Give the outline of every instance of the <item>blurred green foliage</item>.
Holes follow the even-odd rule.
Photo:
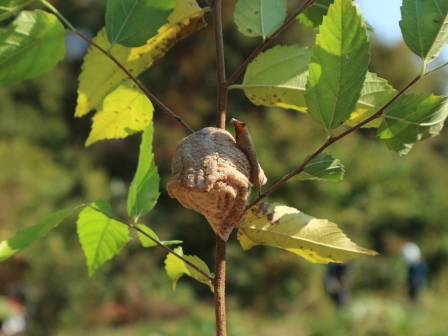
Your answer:
[[[367,129],[351,135],[331,148],[330,153],[346,166],[345,180],[340,184],[306,181],[287,184],[268,198],[297,208],[318,218],[327,218],[336,223],[355,243],[381,252],[379,257],[355,260],[352,268],[353,300],[351,306],[336,313],[323,289],[324,266],[311,264],[287,252],[259,246],[243,253],[233,234],[228,245],[228,303],[229,335],[442,335],[447,328],[445,303],[448,298],[448,228],[446,198],[448,151],[448,133],[444,129],[440,136],[416,145],[407,157],[399,157],[375,140],[375,132]],[[29,335],[78,335],[81,329],[85,335],[211,335],[214,331],[212,300],[208,287],[188,279],[181,279],[174,294],[163,267],[164,252],[156,248],[143,249],[137,241],[131,243],[115,258],[103,266],[89,279],[72,217],[25,253],[0,266],[0,295],[20,286],[27,295],[30,323]],[[89,118],[75,119],[76,89],[81,59],[69,58],[54,70],[36,79],[14,85],[0,92],[0,239],[4,239],[58,209],[103,198],[111,202],[118,216],[126,215],[126,191],[137,167],[139,135],[125,140],[103,141],[86,150],[83,145],[90,130]],[[144,84],[194,129],[214,125],[216,92],[213,33],[209,27],[178,44],[140,78]],[[248,122],[269,186],[298,165],[325,140],[325,132],[305,114],[273,108],[255,107],[238,89],[229,92],[228,116]],[[163,240],[182,239],[185,253],[198,256],[213,267],[215,237],[206,220],[168,197],[164,189],[170,175],[170,163],[177,142],[188,134],[174,120],[156,110],[154,142],[155,157],[161,177],[161,196],[154,210],[144,220]],[[370,69],[399,89],[419,72],[419,64],[405,45],[385,46],[374,39]],[[430,282],[420,305],[412,306],[407,302],[405,286],[406,266],[400,256],[401,245],[410,239],[418,244],[430,267]],[[76,26],[94,35],[104,22],[105,1],[53,1],[59,10]],[[224,6],[226,61],[229,76],[260,41],[240,35],[232,21],[234,1]],[[276,43],[297,43],[302,46],[311,45],[315,32],[296,23]],[[412,91],[443,93],[447,74],[440,72],[424,78]]]

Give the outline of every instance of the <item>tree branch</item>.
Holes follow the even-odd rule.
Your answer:
[[[225,69],[224,50],[223,42],[222,23],[222,17],[221,0],[215,0],[213,4],[212,11],[214,26],[215,45],[216,51],[217,66],[218,88],[217,113],[216,124],[217,128],[225,129],[226,119],[227,97],[227,89]]]
[[[401,96],[414,84],[423,76],[418,75],[392,98],[392,99],[374,114],[370,117],[356,125],[347,130],[339,135],[334,137],[330,137],[323,145],[310,156],[299,166],[290,173],[277,182],[264,193],[260,195],[253,201],[247,205],[246,210],[250,209],[252,207],[260,201],[270,195],[274,191],[280,187],[290,179],[304,171],[308,163],[310,162],[327,148],[333,144],[341,139],[357,130],[368,123],[381,116],[387,108]]]
[[[253,60],[262,52],[265,47],[296,19],[297,16],[312,5],[316,0],[307,0],[303,5],[294,12],[291,16],[287,18],[281,26],[272,34],[264,40],[246,60],[235,72],[226,82],[226,87],[232,85],[235,81],[242,73]]]
[[[226,242],[221,239],[219,235],[216,235],[216,264],[215,268],[214,291],[215,312],[216,324],[216,336],[227,336],[226,325],[226,313],[225,290],[226,266]]]
[[[223,37],[221,0],[213,0],[212,12],[213,18],[216,50],[218,93],[217,107],[216,126],[218,128],[225,129],[226,119],[227,97],[227,91],[224,54]],[[216,336],[227,336],[226,325],[226,301],[225,292],[226,270],[226,242],[216,235],[216,257],[215,268],[214,291],[214,301],[216,328]]]
[[[138,81],[136,77],[131,74],[113,55],[107,53],[107,51],[90,39],[81,33],[77,31],[72,31],[77,35],[86,41],[91,45],[95,47],[115,63],[139,88],[148,98],[158,106],[166,113],[168,114],[184,127],[187,130],[191,133],[194,133],[194,130],[189,127],[184,120],[174,113],[157,98],[150,92]]]
[[[180,259],[185,263],[197,271],[204,276],[213,283],[215,282],[214,278],[205,272],[195,265],[190,262],[182,256],[178,254],[168,247],[139,228],[133,224],[128,223],[110,213],[105,212],[100,209],[91,206],[91,205],[87,204],[90,208],[101,213],[106,216],[110,218],[139,232],[154,242],[158,246]]]

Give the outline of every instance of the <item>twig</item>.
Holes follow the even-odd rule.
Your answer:
[[[388,107],[400,97],[414,84],[420,79],[422,78],[421,75],[418,75],[392,98],[392,99],[374,114],[370,117],[356,125],[347,130],[339,135],[334,137],[330,137],[323,145],[310,156],[299,166],[290,173],[277,182],[264,193],[260,195],[254,200],[249,204],[247,205],[246,210],[250,209],[252,207],[260,201],[270,195],[274,191],[288,181],[288,180],[304,171],[308,163],[310,162],[327,148],[336,142],[348,135],[352,133],[373,120],[381,116]]]
[[[99,212],[110,218],[135,230],[139,232],[154,242],[158,246],[182,260],[185,263],[197,271],[204,276],[213,283],[215,282],[214,278],[205,272],[195,265],[190,262],[182,256],[178,254],[168,247],[139,228],[133,224],[128,223],[110,213],[102,211],[102,210],[94,207],[89,204],[87,206],[94,210]]]
[[[253,60],[262,52],[265,47],[296,19],[297,16],[313,4],[317,0],[308,0],[290,16],[286,19],[282,25],[272,34],[263,41],[245,61],[226,82],[226,87],[232,85],[235,81],[242,73]]]
[[[189,127],[182,118],[177,115],[173,112],[166,106],[140,83],[135,76],[132,75],[114,56],[109,53],[104,49],[93,41],[78,31],[72,31],[77,35],[86,41],[91,45],[95,47],[114,62],[139,88],[149,99],[161,108],[164,112],[168,114],[178,122],[186,129],[191,133],[194,133],[194,130]]]
[[[216,264],[215,268],[214,291],[215,314],[216,320],[216,336],[227,336],[226,325],[226,313],[225,290],[226,266],[226,242],[221,239],[218,234],[216,237]]]
[[[226,122],[227,94],[227,89],[225,69],[224,48],[223,44],[222,21],[222,17],[221,0],[215,0],[212,8],[212,12],[214,25],[214,30],[215,42],[217,65],[218,89],[217,111],[216,126],[218,128],[224,129]]]
[[[172,117],[191,133],[195,133],[185,122],[185,121],[173,112],[158,99],[141,84],[134,75],[129,72],[116,58],[101,47],[86,36],[81,33],[73,27],[69,21],[53,6],[45,0],[40,0],[40,2],[53,12],[69,29],[71,31],[87,42],[91,45],[95,47],[115,63],[139,88],[149,99],[161,108],[164,112],[168,114]]]

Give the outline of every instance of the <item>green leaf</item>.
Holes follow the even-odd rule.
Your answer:
[[[92,118],[93,122],[91,131],[85,145],[88,146],[100,140],[109,139],[124,138],[135,133],[143,130],[149,125],[152,120],[154,108],[150,100],[136,86],[130,79],[121,84],[104,98],[102,106],[98,110],[94,117]]]
[[[334,0],[317,0],[306,10],[300,14],[297,18],[305,25],[313,28],[318,29],[322,23],[324,16],[326,16],[330,5],[334,3]],[[374,32],[376,30],[366,22],[363,17],[363,23],[366,27],[368,31]],[[354,4],[361,14],[361,10],[359,4],[355,3]]]
[[[184,261],[170,253],[165,260],[165,268],[169,277],[173,282],[173,290],[177,289],[176,288],[177,281],[185,274],[209,286],[212,292],[215,290],[212,283],[209,279],[187,264]],[[200,269],[205,273],[209,275],[211,274],[209,269],[207,265],[200,258],[196,256],[192,256],[184,255],[183,252],[182,247],[177,247],[179,248],[174,249],[174,252],[181,256],[194,265]]]
[[[298,18],[301,22],[307,26],[314,28],[318,28],[322,23],[323,17],[327,15],[328,9],[330,5],[335,1],[333,0],[316,0],[313,5],[299,15]]]
[[[403,0],[403,4],[401,10],[402,19],[399,23],[404,39],[409,48],[417,55],[422,58],[425,67],[430,62],[437,58],[441,51],[448,41],[448,2],[445,0]]]
[[[288,181],[291,182],[305,180],[318,180],[336,182],[341,182],[344,176],[345,171],[344,167],[339,160],[334,158],[330,155],[325,153],[321,153],[308,163],[304,171],[298,175]]]
[[[133,218],[135,223],[137,222],[139,217],[149,212],[155,205],[160,194],[159,189],[160,180],[154,160],[154,155],[152,151],[153,131],[152,123],[150,123],[145,130],[143,134],[137,170],[129,189],[129,193],[127,203],[127,207],[128,215]]]
[[[16,13],[22,9],[22,8],[35,1],[36,0],[1,0],[0,3],[0,21],[2,21],[8,18]]]
[[[382,117],[384,118],[378,130],[378,135],[382,142],[390,149],[402,155],[407,154],[415,143],[438,134],[441,130],[445,120],[448,115],[448,98],[425,94],[408,94],[402,96],[395,101],[391,106],[387,108]]]
[[[378,254],[376,252],[360,247],[349,240],[345,234],[334,224],[325,219],[317,219],[300,212],[299,210],[275,203],[261,203],[251,208],[244,216],[238,228],[238,238],[243,249],[247,250],[257,245],[263,245],[281,248],[301,256],[307,260],[314,263],[323,263],[336,262],[340,263],[361,256],[373,256]]]
[[[229,89],[243,89],[246,95],[253,104],[294,109],[298,111],[306,112],[305,92],[308,73],[308,67],[312,52],[308,49],[299,48],[296,44],[289,46],[277,46],[259,55],[248,67],[242,84],[229,86]],[[383,79],[372,73],[368,72],[355,110],[350,117],[346,124],[350,126],[356,125],[371,116],[387,103],[397,92]],[[376,119],[363,127],[378,127],[381,122],[380,118]]]
[[[349,120],[345,124],[350,126],[354,126],[370,117],[375,113],[394,97],[398,92],[390,86],[387,81],[377,76],[376,74],[368,72],[361,92],[361,96],[357,103],[356,110],[351,115]],[[380,117],[362,126],[365,127],[378,127],[382,121]]]
[[[305,48],[301,48],[296,45],[289,46],[276,46],[259,55],[248,67],[242,85],[233,85],[229,87],[243,89],[247,97],[256,105],[275,106],[303,111],[306,111],[305,92],[305,88],[308,72],[308,68],[311,57],[311,50]]]
[[[127,47],[137,47],[145,45],[149,39],[157,35],[158,29],[168,22],[168,17],[173,11],[175,0],[108,0],[106,10],[106,28],[107,34],[111,47],[117,43]]]
[[[369,43],[366,30],[362,20],[351,0],[335,0],[334,4],[332,4],[316,38],[316,43],[313,50],[305,96],[308,108],[308,112],[314,121],[329,130],[336,128],[348,120],[355,107],[358,100],[366,77],[370,54],[369,49]]]
[[[74,211],[82,207],[82,205],[70,208],[60,210],[48,216],[38,223],[19,232],[12,238],[0,242],[0,261],[5,260],[21,252],[39,239],[43,238],[46,234],[57,226],[69,215]]]
[[[160,240],[153,230],[144,225],[139,224],[137,227],[148,235],[161,243],[161,244],[166,245],[175,245],[180,244],[183,242],[178,240],[164,241],[160,241]],[[140,232],[138,232],[138,236],[143,247],[153,247],[158,245],[153,241],[144,234]]]
[[[286,15],[286,0],[238,0],[235,8],[234,19],[239,31],[245,35],[251,37],[256,37],[260,36],[265,37],[270,36],[278,28],[279,28],[285,19]]]
[[[0,31],[0,88],[4,87],[10,84],[41,75],[54,67],[65,56],[65,29],[55,15],[39,10],[31,12],[27,11],[22,11],[18,17],[5,29]]]
[[[78,234],[87,262],[89,272],[89,276],[92,276],[96,269],[119,252],[130,239],[129,230],[127,226],[111,218],[111,214],[112,210],[109,204],[103,200],[92,202],[90,206],[86,207],[79,215],[77,223],[77,228]]]
[[[179,41],[205,26],[204,15],[208,9],[199,7],[195,1],[189,0],[177,0],[174,10],[169,17],[169,22],[159,30],[158,34],[149,40],[144,46],[135,48],[128,48],[117,44],[110,52],[132,75],[137,76],[147,69],[158,59],[164,56],[170,48]],[[90,47],[84,60],[79,78],[78,98],[75,116],[80,118],[101,105],[103,99],[121,83],[129,78],[114,62],[96,48]],[[98,45],[107,51],[111,46],[103,28],[93,40]]]

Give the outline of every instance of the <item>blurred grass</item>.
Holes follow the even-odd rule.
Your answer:
[[[259,314],[230,305],[228,309],[228,336],[245,336],[249,335],[266,336],[329,336],[387,335],[430,336],[444,336],[448,328],[448,322],[446,316],[446,298],[442,298],[431,291],[425,291],[422,295],[420,303],[414,304],[403,299],[402,295],[384,295],[380,293],[358,293],[349,306],[341,309],[334,308],[329,300],[317,297],[311,298],[305,294],[297,298],[296,303],[291,306],[286,314]],[[162,319],[154,319],[150,317],[145,321],[124,325],[110,326],[91,329],[83,329],[82,334],[88,336],[116,336],[120,335],[139,336],[206,336],[215,334],[214,319],[214,314],[212,302],[196,301],[186,313],[181,316]],[[57,333],[58,336],[72,336],[79,335],[80,330],[65,330]]]

